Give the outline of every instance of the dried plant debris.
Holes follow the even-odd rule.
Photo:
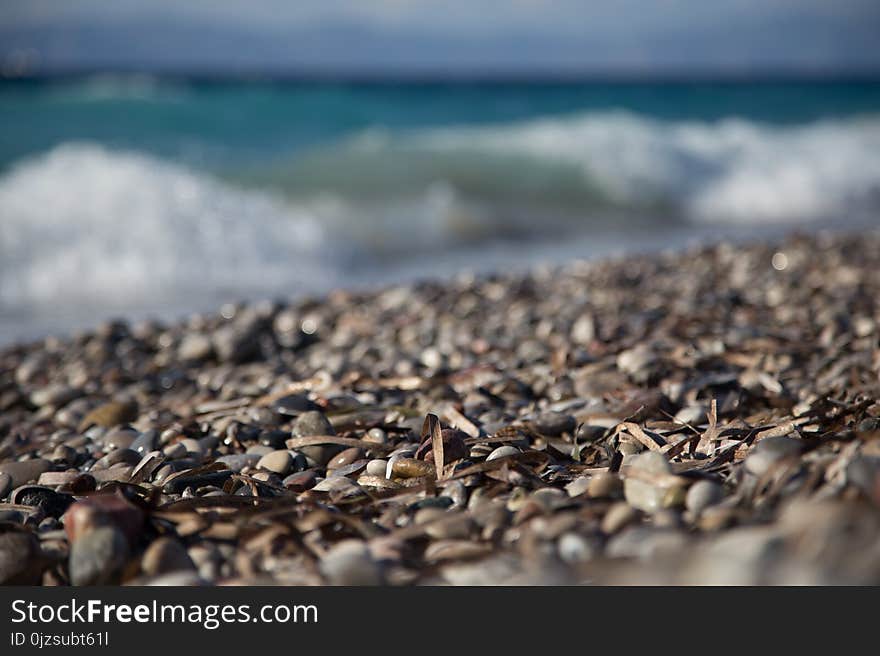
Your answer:
[[[106,583],[447,584],[583,583],[696,584],[880,584],[880,236],[794,238],[772,247],[722,245],[673,254],[570,265],[523,275],[471,277],[298,301],[224,307],[218,316],[196,316],[174,325],[109,323],[90,333],[0,350],[0,582],[57,585]]]

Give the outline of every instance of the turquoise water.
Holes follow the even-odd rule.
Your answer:
[[[57,329],[112,313],[167,313],[209,308],[227,299],[301,294],[334,286],[393,281],[471,269],[520,267],[531,263],[679,245],[728,235],[752,239],[797,229],[875,225],[880,196],[880,82],[644,83],[375,83],[371,84],[212,82],[139,76],[95,78],[0,83],[0,310],[9,336],[44,325]]]

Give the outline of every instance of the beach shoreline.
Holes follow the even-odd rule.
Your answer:
[[[877,584],[880,489],[880,234],[869,232],[794,236],[763,244],[731,243],[544,267],[525,273],[467,275],[361,291],[338,291],[297,301],[241,304],[174,322],[106,322],[90,332],[0,347],[0,537],[6,545],[0,581],[33,584],[151,583],[408,584],[614,583],[743,584]]]

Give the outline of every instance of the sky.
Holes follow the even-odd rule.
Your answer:
[[[874,0],[197,0],[0,0],[0,61],[6,74],[76,70],[129,70],[231,73],[452,73],[456,74],[509,73],[710,73],[759,74],[765,72],[846,73],[880,73],[880,2]]]

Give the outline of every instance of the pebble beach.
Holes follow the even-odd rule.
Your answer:
[[[0,583],[33,585],[156,584],[402,585],[631,584],[666,585],[880,584],[880,233],[797,235],[772,244],[719,244],[666,253],[567,263],[517,274],[454,277],[368,291],[336,291],[322,297],[233,305],[175,322],[108,322],[75,336],[8,345],[0,350]]]

